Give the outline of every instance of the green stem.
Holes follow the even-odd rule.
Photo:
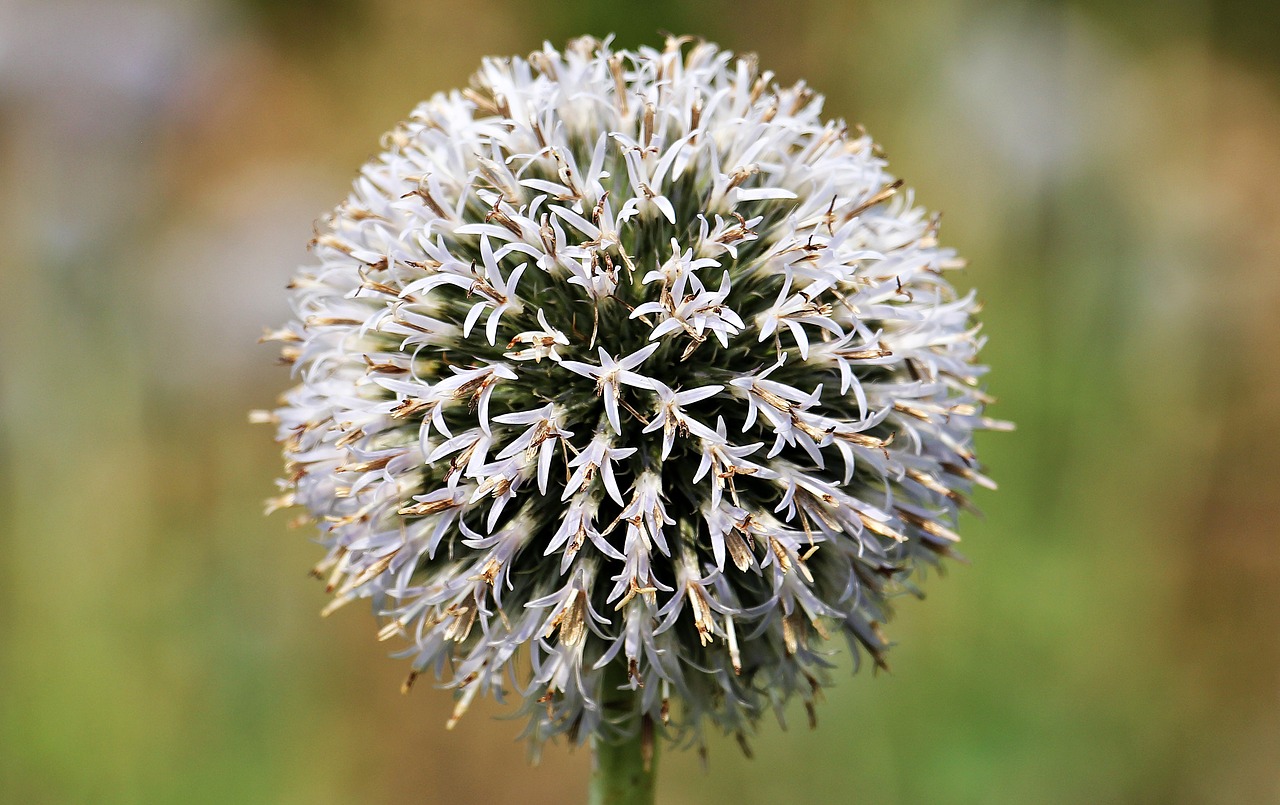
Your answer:
[[[589,805],[653,805],[655,794],[655,780],[658,740],[654,733],[654,723],[647,717],[641,717],[640,726],[633,737],[611,740],[596,734],[592,739],[593,765],[589,791]],[[603,703],[606,719],[624,717],[633,714],[638,705],[638,692],[624,688],[628,673],[625,665],[616,663],[605,669]]]
[[[615,742],[611,742],[599,737],[593,739],[593,767],[589,792],[589,805],[654,805],[655,777],[657,759],[657,743],[650,730],[648,740],[652,753],[646,769],[644,754],[646,730],[640,729],[634,737]]]

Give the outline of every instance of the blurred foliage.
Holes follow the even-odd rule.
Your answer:
[[[554,745],[531,767],[499,705],[477,706],[453,733],[444,732],[450,695],[423,686],[401,697],[402,662],[387,658],[368,614],[352,607],[322,621],[323,594],[305,573],[318,554],[305,533],[259,515],[279,462],[268,432],[245,424],[246,409],[267,405],[288,380],[255,336],[287,315],[280,287],[301,260],[312,221],[336,201],[379,137],[422,96],[463,83],[481,57],[614,30],[621,44],[659,43],[657,31],[696,32],[759,57],[785,81],[803,77],[828,96],[828,113],[867,124],[924,204],[945,211],[943,236],[972,262],[966,277],[983,297],[995,414],[1018,422],[1017,434],[983,436],[978,448],[1003,488],[978,500],[989,514],[962,523],[970,562],[926,581],[927,602],[901,602],[889,674],[858,673],[831,690],[816,731],[766,725],[750,761],[728,740],[713,745],[707,774],[693,754],[665,753],[661,802],[1056,803],[1248,803],[1280,800],[1280,561],[1274,457],[1280,445],[1280,271],[1280,98],[1276,4],[1184,2],[1154,6],[1081,2],[699,3],[328,2],[27,0],[6,7],[0,33],[0,216],[5,246],[0,281],[0,801],[19,803],[170,803],[581,802],[589,757]]]
[[[359,40],[365,35],[368,18],[365,5],[339,0],[228,0],[229,9],[240,11],[244,26],[256,29],[271,38],[273,46],[285,49],[293,58],[322,60],[331,57],[331,47],[343,40]]]

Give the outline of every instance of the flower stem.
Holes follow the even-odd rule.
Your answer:
[[[635,736],[617,741],[609,741],[602,737],[593,738],[593,767],[589,792],[589,805],[653,805],[654,800],[657,753],[657,743],[653,738],[651,730],[641,729]],[[646,764],[646,732],[650,755]]]
[[[592,739],[593,765],[589,791],[589,805],[653,805],[655,793],[655,777],[657,758],[657,743],[653,721],[647,716],[641,716],[639,729],[631,737],[611,737],[597,733]],[[630,715],[638,704],[638,692],[624,687],[628,676],[626,666],[615,663],[604,670],[602,703],[607,719]]]

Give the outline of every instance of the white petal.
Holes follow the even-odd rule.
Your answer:
[[[768,200],[779,199],[794,199],[799,197],[794,192],[779,188],[736,188],[737,200],[742,201]]]
[[[615,387],[613,383],[605,383],[603,387],[603,400],[607,416],[615,432],[621,435],[620,418],[619,419],[617,400]]]
[[[469,336],[471,330],[486,306],[488,302],[482,301],[474,304],[468,313],[464,323],[463,332],[464,338]],[[494,342],[490,341],[491,345]]]

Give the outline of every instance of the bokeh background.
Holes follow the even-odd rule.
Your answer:
[[[972,261],[964,276],[984,298],[996,416],[1017,421],[1017,433],[983,435],[979,449],[1003,489],[978,499],[988,515],[962,523],[971,563],[929,580],[927,602],[903,601],[893,628],[892,674],[841,676],[812,731],[766,724],[751,762],[729,741],[714,742],[706,773],[693,755],[665,754],[658,792],[663,803],[1256,803],[1280,801],[1280,489],[1280,6],[1273,2],[849,2],[822,0],[645,3],[214,0],[5,0],[0,3],[0,801],[7,803],[569,803],[583,801],[589,754],[556,745],[533,767],[499,707],[479,706],[447,734],[448,694],[423,685],[401,697],[403,666],[375,642],[372,617],[354,606],[321,621],[322,589],[305,575],[319,550],[282,515],[260,516],[279,464],[269,429],[247,425],[246,410],[270,405],[288,378],[256,336],[286,316],[282,286],[304,255],[312,222],[336,202],[382,133],[429,93],[464,83],[482,55],[522,53],[584,33],[617,33],[620,44],[661,43],[660,30],[702,34],[828,94],[828,113],[867,125],[924,204],[945,211],[943,237]]]

